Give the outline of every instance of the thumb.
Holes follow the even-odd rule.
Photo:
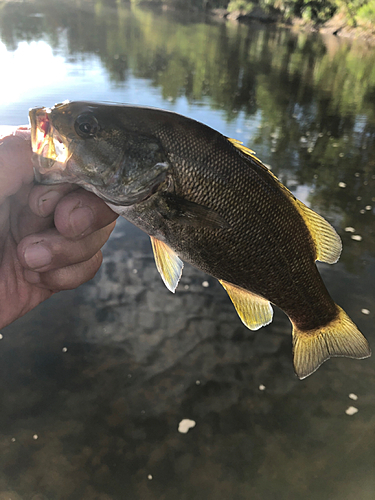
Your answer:
[[[30,184],[33,182],[34,174],[31,160],[32,156],[30,137],[30,131],[25,128],[16,128],[12,134],[4,137],[0,137],[0,204],[2,204],[6,198],[16,193],[25,184]]]

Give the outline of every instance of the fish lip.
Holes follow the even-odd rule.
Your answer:
[[[49,117],[51,108],[37,107],[29,109],[29,117],[31,128],[31,142],[33,154],[34,175],[37,181],[41,182],[44,174],[48,175],[57,170],[64,171],[70,156],[69,149],[69,142],[62,137],[58,131],[53,125]]]
[[[32,160],[34,175],[34,183],[43,185],[50,184],[56,184],[70,181],[61,173],[66,169],[66,165],[64,164],[40,155],[34,152],[32,156]],[[48,166],[42,164],[48,161]]]

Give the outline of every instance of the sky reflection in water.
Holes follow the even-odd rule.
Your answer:
[[[323,365],[315,375],[300,383],[292,371],[290,322],[277,310],[272,325],[252,333],[240,323],[227,296],[215,280],[187,266],[175,296],[168,292],[156,272],[148,237],[122,219],[105,249],[104,264],[96,279],[77,290],[60,294],[4,330],[1,342],[0,491],[11,498],[89,500],[132,499],[322,499],[372,499],[375,488],[374,416],[375,358],[363,361],[335,359]],[[104,2],[75,2],[75,8],[64,2],[0,3],[0,124],[25,124],[29,107],[79,99],[136,103],[166,108],[191,116],[252,147],[291,190],[334,224],[343,240],[344,250],[339,264],[319,267],[333,297],[349,314],[374,346],[375,280],[374,235],[375,177],[374,50],[356,43],[252,25],[248,27],[177,13],[164,13],[123,6],[107,8]],[[186,435],[178,432],[179,422],[187,417],[197,423]],[[344,412],[352,405],[360,410],[351,416]]]

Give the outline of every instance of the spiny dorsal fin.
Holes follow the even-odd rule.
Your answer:
[[[360,359],[368,358],[371,354],[371,351],[368,342],[344,311],[338,306],[338,316],[326,326],[306,332],[300,330],[293,324],[293,342],[294,364],[295,372],[300,379],[304,379],[317,370],[322,363],[332,357],[346,357]]]
[[[252,150],[243,145],[243,142],[233,138],[229,138],[228,136],[228,139],[231,143],[245,154],[246,154],[259,161],[256,155],[255,151]]]
[[[322,217],[298,200],[294,200],[298,210],[303,218],[310,232],[316,248],[316,260],[332,264],[336,263],[340,256],[342,248],[341,239],[332,226]]]
[[[174,293],[181,276],[183,267],[183,263],[171,248],[163,242],[151,236],[151,241],[157,268],[167,288]]]
[[[297,209],[304,220],[309,230],[315,245],[316,251],[316,260],[332,264],[337,262],[340,256],[342,248],[341,239],[332,226],[322,217],[294,197],[293,195],[261,161],[256,157],[254,151],[243,146],[242,142],[235,139],[227,138],[231,143],[241,151],[249,156],[261,166],[268,171],[271,176],[276,180],[282,190],[291,200],[295,204]]]
[[[273,311],[270,302],[263,298],[239,287],[219,279],[221,284],[227,292],[234,305],[239,316],[243,323],[251,330],[258,330],[259,328],[268,324],[272,321]]]
[[[252,158],[256,163],[266,170],[270,172],[271,175],[274,176],[269,170],[261,161],[256,155],[255,151],[252,150],[243,145],[243,142],[236,139],[230,138],[226,138],[238,149],[243,153],[248,156]]]
[[[282,184],[274,173],[267,167],[263,164],[261,160],[257,157],[255,152],[249,148],[243,145],[241,141],[231,138],[227,138],[233,145],[243,153],[251,158],[264,170],[279,184],[280,188],[293,198],[295,198],[290,191]]]

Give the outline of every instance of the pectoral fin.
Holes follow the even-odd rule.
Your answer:
[[[183,267],[183,263],[177,255],[171,248],[161,241],[153,237],[150,237],[154,254],[154,256],[157,268],[167,288],[174,293],[180,279]]]
[[[252,330],[256,330],[268,324],[272,321],[273,313],[272,307],[269,301],[261,297],[241,288],[227,282],[219,280],[231,299],[240,318],[247,327]]]
[[[229,228],[230,226],[222,216],[213,210],[207,207],[169,193],[164,195],[164,200],[167,208],[166,212],[162,214],[166,219],[175,221],[181,224],[185,224],[194,227],[206,227],[214,229],[223,228]]]

